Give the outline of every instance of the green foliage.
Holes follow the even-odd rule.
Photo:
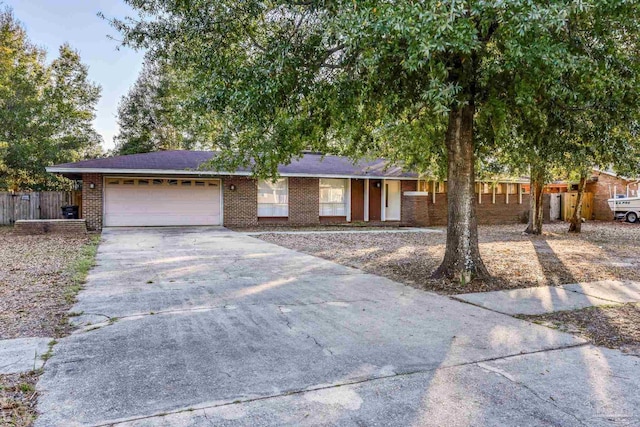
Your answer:
[[[121,155],[176,149],[194,149],[203,147],[204,143],[210,139],[205,128],[201,125],[202,119],[193,119],[188,109],[184,108],[184,99],[189,90],[184,83],[183,73],[177,73],[167,60],[158,60],[148,57],[135,84],[121,100],[118,112],[119,133],[115,138],[116,146],[115,153]]]
[[[314,0],[301,2],[248,0],[240,3],[230,0],[201,1],[127,0],[140,13],[138,18],[112,22],[130,46],[148,48],[152,57],[171,61],[177,72],[185,74],[190,92],[184,108],[216,125],[209,129],[216,145],[221,148],[220,167],[251,166],[257,175],[276,175],[278,163],[287,163],[305,148],[354,156],[384,156],[420,171],[442,171],[447,155],[443,142],[449,110],[472,102],[476,109],[477,150],[483,167],[500,169],[508,151],[531,150],[531,158],[544,159],[547,152],[556,153],[547,130],[546,104],[568,109],[574,96],[586,93],[582,89],[576,93],[570,86],[582,77],[599,100],[621,74],[609,75],[605,56],[636,49],[638,2],[601,0],[541,2],[516,0],[474,1],[390,1]],[[542,133],[534,137],[520,128],[525,125]],[[594,63],[599,67],[595,74],[587,71]],[[614,91],[625,91],[624,83]]]
[[[66,44],[60,47],[58,57],[47,65],[45,52],[30,42],[23,27],[15,19],[10,10],[0,11],[0,190],[42,190],[69,187],[69,181],[46,173],[45,167],[57,163],[72,162],[101,154],[100,144],[101,138],[92,127],[95,108],[100,96],[100,87],[88,81],[88,69],[81,61],[78,53]]]

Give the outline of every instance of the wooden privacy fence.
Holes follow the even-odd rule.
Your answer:
[[[567,192],[563,194],[563,198],[562,202],[563,214],[562,219],[566,221],[570,220],[574,212],[578,194],[577,192]],[[582,213],[582,217],[587,220],[591,220],[593,215],[593,204],[594,194],[590,192],[585,192],[583,196]]]
[[[42,192],[22,192],[16,193],[4,192],[0,192],[0,225],[11,225],[17,220],[40,219],[62,219],[62,213],[61,206],[78,205],[81,213],[81,191],[44,191]]]

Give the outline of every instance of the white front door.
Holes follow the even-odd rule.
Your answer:
[[[129,178],[107,177],[105,181],[104,204],[104,222],[106,227],[121,226],[175,226],[220,225],[221,221],[220,210],[221,189],[219,180],[192,179],[148,178]]]
[[[385,221],[397,221],[401,220],[401,181],[385,180],[385,199],[384,197],[385,204]]]

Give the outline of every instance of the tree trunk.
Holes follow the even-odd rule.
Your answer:
[[[570,221],[569,232],[577,233],[581,233],[582,217],[582,208],[587,179],[587,176],[583,174],[580,178],[576,203],[576,205]]]
[[[538,235],[542,234],[543,218],[543,200],[544,178],[544,172],[538,167],[532,166],[531,170],[530,185],[530,207],[528,225],[524,233]]]
[[[446,249],[443,262],[433,274],[433,278],[444,278],[467,283],[476,278],[484,279],[490,276],[480,256],[478,242],[475,193],[475,166],[473,126],[475,107],[471,104],[466,106],[453,108],[449,115],[449,121],[445,140],[448,153],[448,171],[447,192],[448,214]]]

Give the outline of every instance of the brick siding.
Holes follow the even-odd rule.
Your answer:
[[[320,223],[319,210],[319,178],[288,178],[289,190],[289,225],[315,225]]]
[[[90,230],[101,230],[103,225],[103,174],[83,174],[82,179],[83,183],[82,188],[82,218],[86,220],[86,227]],[[89,188],[91,184],[95,185],[94,189]]]
[[[597,220],[612,220],[614,216],[613,213],[608,204],[608,199],[612,197],[614,186],[615,185],[618,194],[626,194],[626,187],[629,181],[605,173],[595,172],[593,177],[597,177],[597,182],[588,182],[585,191],[593,193],[593,218]]]
[[[257,180],[249,177],[222,177],[222,195],[224,199],[223,222],[225,226],[236,227],[249,227],[259,225],[285,225],[290,226],[317,225],[323,223],[346,223],[346,217],[319,217],[319,178],[298,178],[292,177],[288,179],[289,193],[289,218],[257,218]],[[405,180],[401,182],[401,221],[381,223],[389,225],[393,223],[408,226],[441,226],[447,224],[447,194],[436,194],[436,201],[434,205],[431,196],[404,196],[406,191],[416,191],[416,181]],[[478,223],[483,224],[503,224],[520,222],[529,205],[529,195],[523,195],[523,202],[519,205],[517,195],[510,195],[510,203],[506,204],[506,195],[496,195],[496,204],[491,203],[491,195],[484,194],[482,203],[477,205]],[[86,220],[86,227],[90,230],[101,230],[103,223],[103,174],[83,174],[82,205],[82,218]],[[549,195],[545,199],[545,220],[549,215]],[[95,185],[94,189],[89,188],[91,183]],[[236,189],[231,190],[232,184]],[[375,225],[376,221],[369,224]]]
[[[222,194],[223,198],[224,213],[223,218],[224,226],[254,226],[258,224],[257,215],[257,180],[245,177],[224,177],[222,181],[223,190]],[[235,185],[235,190],[231,190],[231,185]]]
[[[402,196],[402,225],[431,226],[445,226],[448,220],[447,201],[447,194],[436,194],[436,200],[434,204],[431,194],[427,196]],[[529,209],[529,195],[523,195],[522,204],[518,203],[518,195],[510,194],[508,205],[506,202],[506,195],[496,195],[496,202],[492,204],[492,194],[484,194],[481,203],[476,203],[476,213],[479,224],[513,224],[522,222],[525,214]],[[549,219],[549,198],[547,194],[544,207],[545,221]]]
[[[85,219],[54,219],[52,220],[19,220],[15,222],[14,229],[14,233],[20,235],[58,234],[73,234],[78,235],[87,233],[87,227]]]

